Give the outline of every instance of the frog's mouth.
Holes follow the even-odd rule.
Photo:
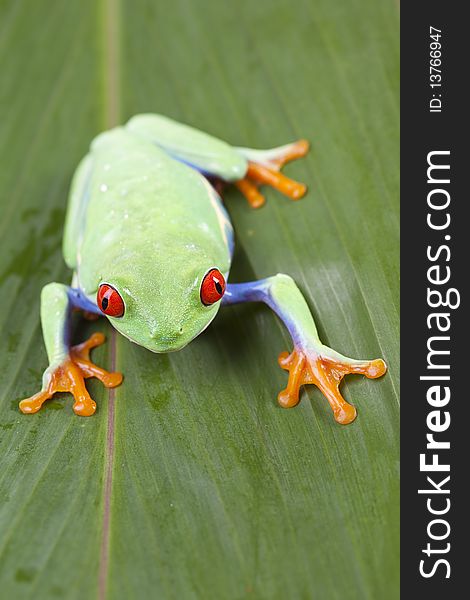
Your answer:
[[[191,340],[182,340],[178,338],[173,341],[164,341],[160,340],[157,345],[153,346],[149,345],[144,345],[144,347],[152,352],[157,353],[166,353],[175,352],[180,350],[187,346]]]
[[[175,336],[163,338],[159,338],[149,337],[149,342],[144,342],[141,340],[136,340],[128,334],[120,330],[118,332],[131,342],[154,353],[160,354],[174,352],[183,349],[191,340],[182,339],[178,336]]]
[[[157,328],[153,331],[148,331],[148,334],[137,339],[127,332],[115,325],[114,320],[108,319],[117,331],[131,342],[145,348],[154,353],[161,354],[175,352],[181,350],[204,331],[210,324],[217,314],[215,310],[208,322],[204,322],[199,330],[195,327],[189,327],[182,324],[179,330],[175,333],[164,335]]]
[[[158,341],[153,338],[149,338],[155,343],[143,343],[142,341],[138,341],[134,339],[128,335],[122,332],[120,332],[123,336],[133,343],[141,347],[145,348],[153,353],[162,354],[173,352],[183,349],[191,340],[183,340],[177,337],[171,339],[159,339]]]

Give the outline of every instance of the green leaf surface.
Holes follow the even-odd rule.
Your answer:
[[[0,380],[0,598],[235,599],[245,598],[384,599],[398,597],[398,310],[398,10],[394,0],[232,2],[129,0],[10,1],[0,1],[0,313],[2,374]],[[377,382],[350,376],[343,385],[344,396],[358,407],[359,418],[349,427],[336,425],[325,400],[313,386],[304,391],[300,405],[291,411],[279,408],[275,399],[287,375],[277,366],[277,353],[291,348],[287,333],[267,307],[249,305],[224,309],[208,330],[181,352],[156,356],[113,333],[104,321],[90,324],[77,319],[76,338],[81,341],[93,330],[106,331],[109,343],[94,352],[95,362],[123,370],[126,382],[112,393],[93,380],[88,386],[100,408],[92,419],[75,417],[69,396],[60,394],[35,416],[19,414],[17,401],[36,392],[47,361],[39,320],[40,289],[49,281],[69,282],[60,247],[69,181],[76,165],[97,132],[146,111],[163,113],[242,146],[271,147],[304,136],[313,142],[308,157],[289,166],[285,172],[309,185],[308,197],[294,204],[270,189],[266,206],[253,212],[235,189],[227,192],[226,202],[236,230],[237,246],[231,281],[244,281],[285,271],[297,280],[315,316],[323,341],[341,352],[361,358],[382,356],[390,372]]]

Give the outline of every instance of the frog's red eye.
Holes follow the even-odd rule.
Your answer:
[[[226,286],[225,279],[218,269],[214,268],[207,273],[204,278],[201,285],[200,295],[202,303],[207,306],[213,304],[221,299],[225,292]]]
[[[97,297],[97,303],[100,310],[106,315],[114,317],[122,317],[125,309],[124,303],[120,295],[115,288],[107,284],[101,284],[98,290]]]

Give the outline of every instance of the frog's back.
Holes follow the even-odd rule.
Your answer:
[[[91,146],[91,152],[78,167],[72,186],[64,236],[64,258],[69,266],[78,272],[80,286],[88,293],[93,293],[100,278],[103,261],[133,261],[144,269],[152,266],[144,264],[164,252],[169,261],[180,262],[183,246],[213,256],[220,269],[229,270],[233,232],[227,214],[214,190],[203,176],[191,168],[173,159],[152,143],[133,134],[122,128],[117,128],[96,137]]]

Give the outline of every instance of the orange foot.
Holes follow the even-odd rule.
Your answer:
[[[287,388],[278,394],[278,403],[285,408],[289,408],[298,404],[300,386],[306,384],[315,384],[326,397],[333,411],[335,419],[338,423],[345,425],[351,423],[356,417],[356,411],[355,407],[346,402],[339,391],[339,384],[344,376],[351,373],[362,374],[369,378],[377,378],[383,375],[387,369],[385,362],[381,358],[369,361],[343,361],[323,357],[314,353],[308,353],[294,349],[291,354],[284,352],[279,355],[278,362],[282,368],[289,371],[289,378]]]
[[[259,191],[258,187],[262,184],[269,185],[295,201],[302,198],[306,192],[307,188],[304,184],[300,183],[285,176],[280,171],[283,165],[292,160],[305,156],[309,149],[309,143],[305,140],[298,140],[298,141],[283,147],[276,156],[277,157],[262,163],[248,161],[248,167],[247,172],[244,178],[236,182],[237,187],[253,208],[257,208],[261,206],[265,203],[265,198]]]
[[[51,398],[57,392],[71,392],[74,398],[73,410],[78,416],[92,416],[96,409],[96,404],[89,395],[85,385],[85,378],[95,377],[101,380],[106,387],[111,388],[118,386],[122,381],[122,374],[117,372],[111,373],[91,363],[89,354],[91,349],[104,343],[106,337],[101,333],[94,333],[88,340],[71,348],[69,357],[51,372],[46,386],[43,390],[31,397],[21,401],[18,408],[25,414],[37,413],[45,401]]]

